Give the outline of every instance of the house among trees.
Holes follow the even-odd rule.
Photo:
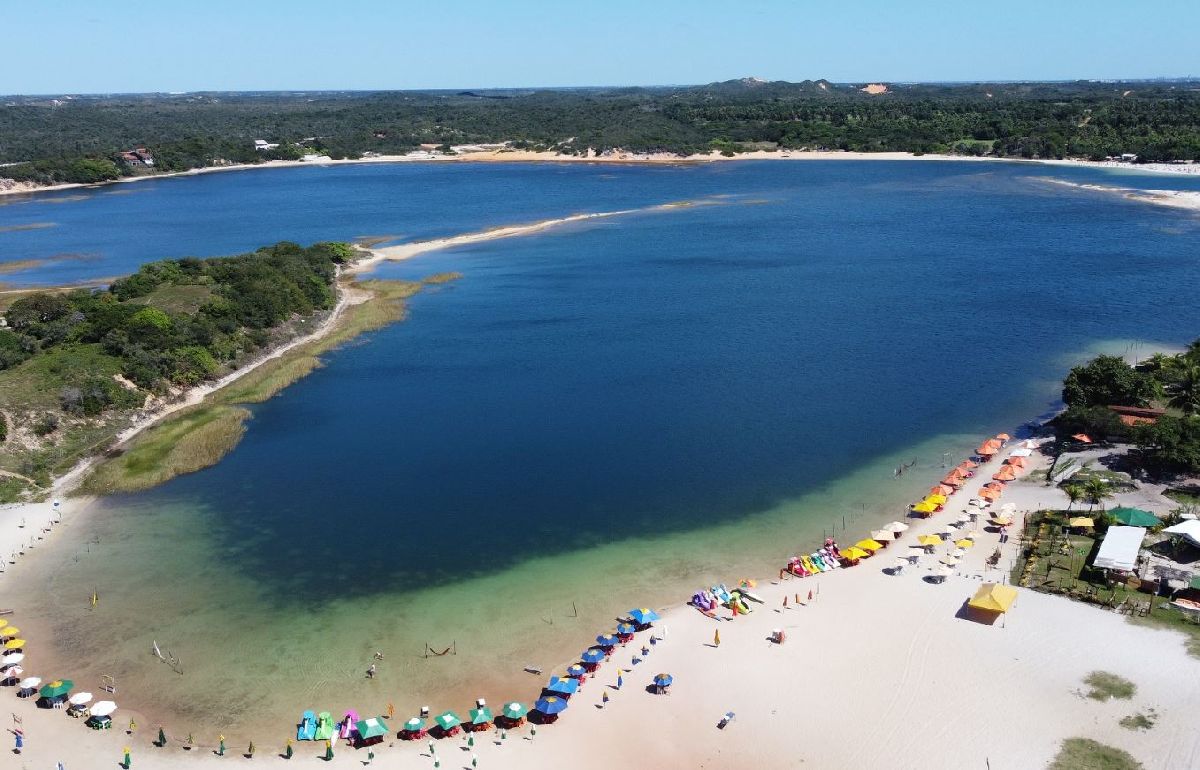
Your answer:
[[[1106,408],[1118,415],[1122,423],[1129,426],[1154,424],[1159,418],[1165,414],[1165,410],[1161,409],[1118,405],[1110,405]]]
[[[254,142],[255,151],[267,151],[276,149],[280,146],[279,143],[271,143],[261,139],[256,139]]]
[[[123,163],[133,166],[139,165],[154,166],[154,159],[151,153],[143,147],[139,147],[132,150],[120,152],[120,158]]]

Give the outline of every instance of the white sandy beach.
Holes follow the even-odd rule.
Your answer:
[[[1044,768],[1066,737],[1088,737],[1128,750],[1150,770],[1200,767],[1200,737],[1193,720],[1200,684],[1200,663],[1186,654],[1181,634],[1134,625],[1118,614],[1023,589],[1014,608],[991,626],[960,616],[963,605],[983,580],[1002,582],[1019,545],[1014,532],[997,570],[988,570],[984,560],[998,544],[999,534],[985,530],[954,576],[937,585],[926,581],[946,547],[897,576],[883,572],[923,534],[942,531],[998,466],[999,458],[984,466],[939,514],[927,521],[913,520],[901,539],[860,565],[811,578],[761,581],[755,591],[766,601],[750,615],[716,622],[687,606],[670,607],[656,627],[663,639],[642,663],[632,662],[647,634],[614,655],[573,699],[558,724],[512,732],[505,741],[486,732],[469,751],[461,737],[437,742],[442,767],[495,768],[703,767],[708,768],[818,767],[823,768]],[[165,750],[150,746],[156,726],[141,724],[132,740],[120,729],[96,734],[59,711],[40,710],[8,692],[2,692],[29,738],[20,766],[90,768],[120,761],[123,746],[131,744],[136,767],[213,767],[216,736],[196,736],[197,748],[185,752],[176,737]],[[1081,696],[1082,679],[1093,670],[1111,671],[1132,680],[1139,689],[1131,701],[1096,702]],[[386,768],[432,768],[425,740],[415,745],[391,739],[376,749],[375,765]],[[1019,480],[1011,484],[1000,502],[1013,502],[1020,512],[1067,502],[1058,489]],[[1154,708],[1159,720],[1150,731],[1136,732],[1117,727],[1119,718]],[[276,764],[286,736],[259,741],[256,763]],[[300,742],[293,763],[317,767],[324,747]],[[336,747],[334,766],[362,766],[366,751]],[[670,695],[652,695],[645,689],[659,671],[675,676]],[[1162,509],[1167,503],[1150,492],[1116,499]],[[787,643],[775,646],[766,639],[775,627],[787,631]],[[36,640],[32,640],[26,671],[36,672]],[[716,724],[727,710],[737,718],[722,731]],[[397,722],[419,704],[398,704]],[[613,690],[618,666],[625,671],[623,689]],[[123,729],[130,715],[118,711],[114,724]],[[605,691],[611,702],[599,708]],[[719,629],[720,647],[711,645]]]

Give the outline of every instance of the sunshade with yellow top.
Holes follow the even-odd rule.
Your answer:
[[[912,510],[918,513],[931,513],[935,512],[937,505],[925,500],[913,506]]]
[[[868,557],[870,554],[866,551],[855,546],[840,551],[840,557],[853,561]]]
[[[883,544],[873,539],[864,539],[856,543],[854,547],[867,551],[872,553],[883,548]]]
[[[10,650],[16,650],[21,649],[26,645],[26,641],[22,639],[12,639],[5,643],[4,644],[4,648]]]
[[[984,583],[977,591],[972,599],[967,603],[970,607],[986,611],[1003,613],[1009,610],[1017,598],[1017,591],[1010,586],[992,583]]]
[[[944,495],[938,494],[934,494],[936,495],[931,495],[926,498],[926,501],[934,503],[936,505],[944,505],[947,501],[948,498]]]
[[[959,540],[954,543],[958,548],[970,548],[974,546],[974,541],[970,539],[965,538]]]
[[[918,537],[918,541],[921,545],[928,546],[933,546],[940,545],[943,541],[941,537],[935,534],[931,534],[929,535],[923,535]]]
[[[1068,525],[1071,527],[1095,527],[1094,519],[1087,517],[1074,517],[1069,520]]]
[[[0,618],[0,628],[2,628],[8,625],[8,621],[6,619]]]
[[[1012,524],[1013,520],[1011,516],[996,516],[991,519],[992,523],[1001,526],[1006,526]]]
[[[9,627],[0,628],[0,639],[14,638],[20,635],[20,629],[14,626],[7,626]]]

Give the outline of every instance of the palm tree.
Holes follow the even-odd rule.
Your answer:
[[[1068,511],[1070,511],[1074,505],[1080,502],[1085,496],[1084,490],[1078,484],[1068,484],[1063,486],[1063,490],[1069,499]]]
[[[1083,497],[1089,502],[1089,512],[1092,506],[1097,505],[1103,505],[1104,501],[1114,496],[1108,483],[1098,476],[1093,476],[1086,479],[1083,483],[1081,489]]]
[[[1181,409],[1184,413],[1190,415],[1200,413],[1200,365],[1191,364],[1182,369],[1173,389],[1174,393],[1169,402],[1170,406]]]

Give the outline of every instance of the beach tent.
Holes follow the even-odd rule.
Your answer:
[[[1159,525],[1163,522],[1151,513],[1142,509],[1127,507],[1117,507],[1107,513],[1119,523],[1136,527],[1150,527]]]
[[[1017,598],[1017,591],[1009,585],[990,583],[983,583],[973,597],[968,601],[968,605],[973,608],[986,611],[1003,613],[1009,610]]]
[[[1194,520],[1185,520],[1177,524],[1163,530],[1163,533],[1182,536],[1195,545],[1200,546],[1200,521]]]
[[[1093,563],[1098,568],[1132,571],[1136,564],[1136,560],[1147,531],[1144,527],[1120,526],[1112,526],[1108,530]]]
[[[1073,527],[1094,527],[1094,520],[1090,517],[1073,517],[1068,521],[1068,526]]]

